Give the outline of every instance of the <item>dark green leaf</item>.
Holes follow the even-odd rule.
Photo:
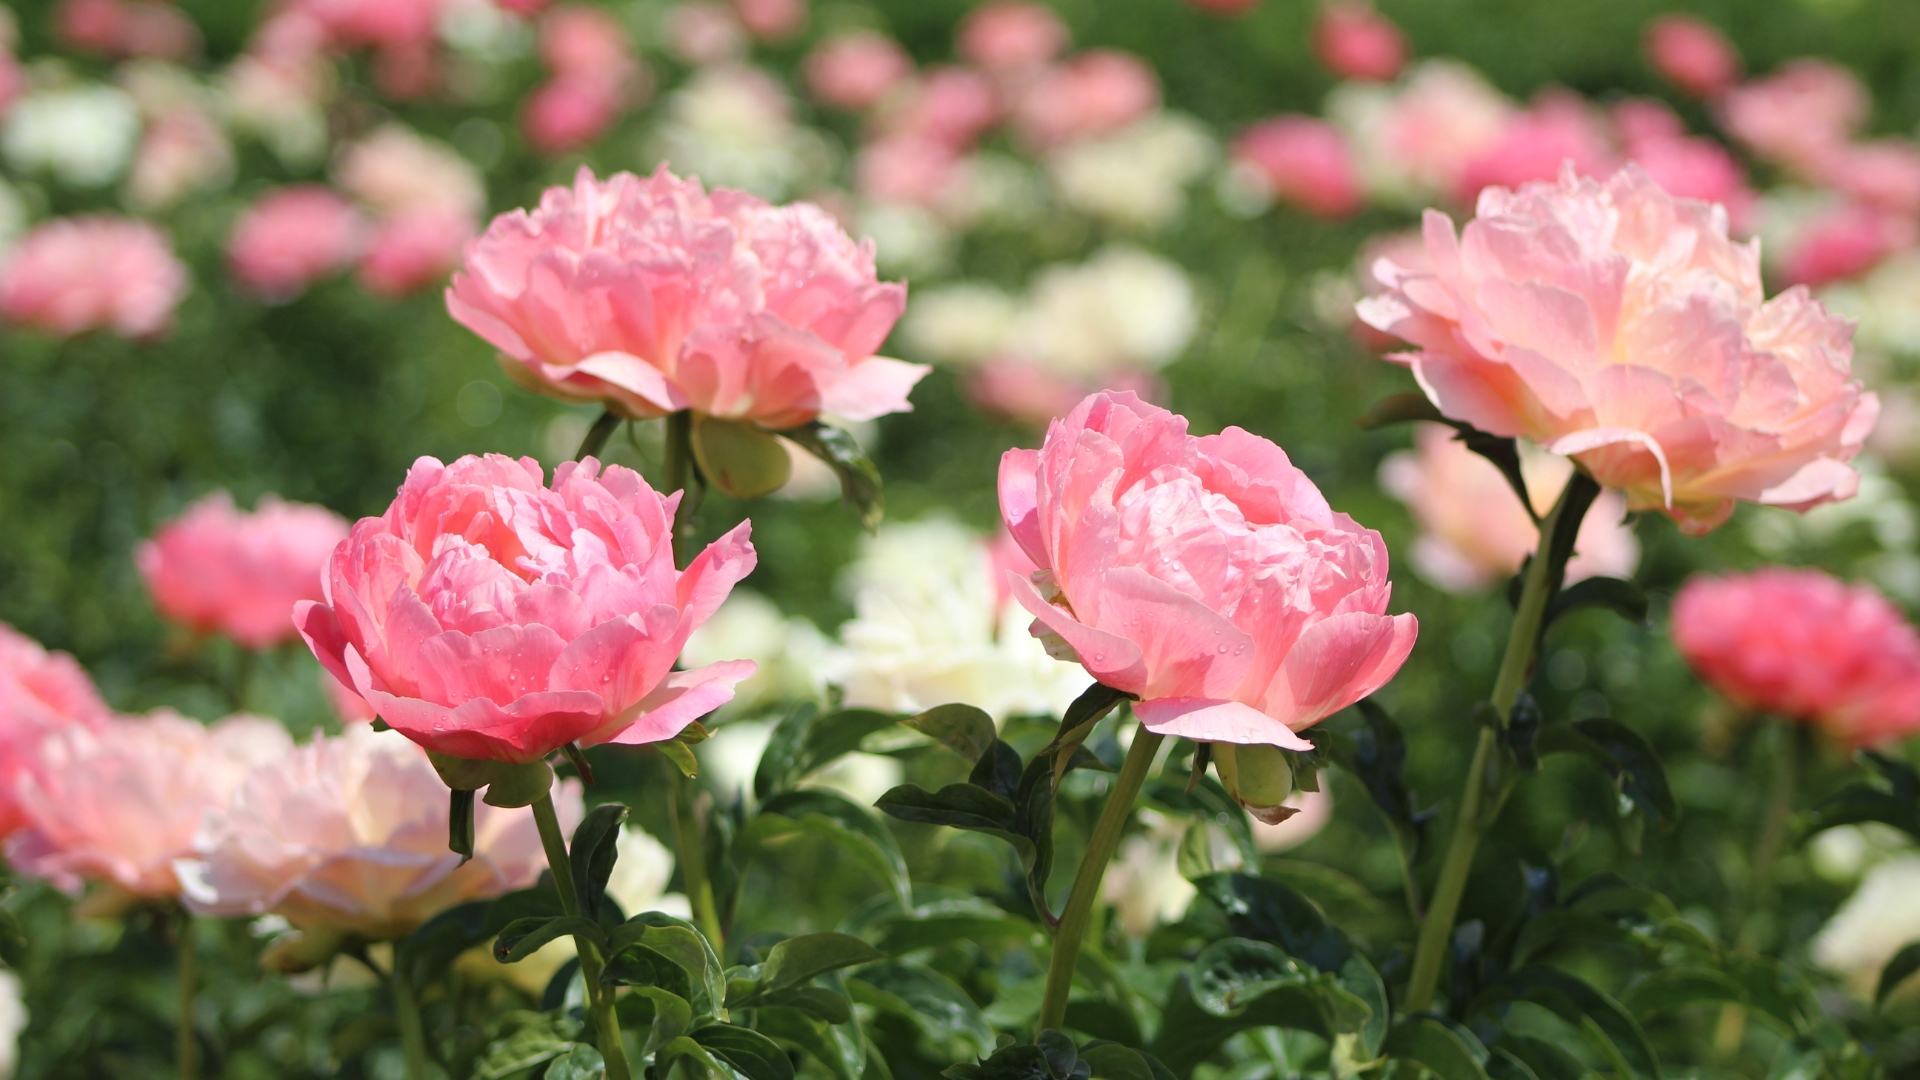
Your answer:
[[[835,1027],[831,1022],[790,1009],[762,1007],[755,1015],[756,1029],[776,1040],[791,1043],[814,1058],[838,1080],[859,1080],[867,1065],[865,1038],[856,1027]]]
[[[691,1038],[715,1057],[725,1062],[747,1080],[794,1080],[793,1065],[786,1052],[765,1035],[751,1029],[723,1023],[714,1023],[691,1031]]]
[[[1280,986],[1303,986],[1311,982],[1318,972],[1306,967],[1274,944],[1240,938],[1230,938],[1205,947],[1189,968],[1191,989],[1195,1003],[1213,1016],[1234,1016],[1252,1001]]]
[[[1550,625],[1564,614],[1584,607],[1600,607],[1614,611],[1629,622],[1642,627],[1648,625],[1649,602],[1645,593],[1637,583],[1627,579],[1604,577],[1593,577],[1574,583],[1557,594],[1550,603],[1544,618],[1545,625]]]
[[[548,943],[562,936],[582,937],[603,947],[606,943],[605,933],[598,923],[579,916],[563,916],[557,917],[538,916],[516,920],[501,930],[495,939],[494,952],[496,959],[504,963],[513,963],[524,959]]]
[[[1514,1000],[1526,1000],[1541,1005],[1568,1022],[1589,1032],[1597,1050],[1616,1061],[1621,1069],[1639,1077],[1658,1078],[1659,1068],[1656,1056],[1637,1022],[1618,1002],[1582,980],[1559,970],[1535,965],[1510,972],[1476,998],[1469,1008],[1474,1015]]]
[[[725,994],[724,970],[710,943],[690,922],[659,912],[647,912],[633,917],[609,934],[609,954],[617,960],[632,946],[638,946],[668,960],[685,972],[692,985],[688,1000],[700,1016],[715,1012],[721,1007]]]
[[[1031,848],[1031,842],[1016,830],[1014,804],[1008,800],[970,783],[949,784],[936,792],[929,792],[917,785],[903,785],[886,792],[875,805],[881,810],[898,819],[979,831],[1001,837],[1017,847]]]
[[[1858,757],[1880,772],[1880,783],[1853,783],[1822,802],[1805,816],[1805,832],[1810,833],[1838,826],[1871,821],[1889,825],[1920,840],[1920,773],[1904,763],[1873,751],[1862,751]]]
[[[1486,1063],[1486,1070],[1491,1080],[1541,1080],[1537,1073],[1519,1057],[1506,1049],[1497,1046],[1490,1049],[1489,1057]]]
[[[782,721],[761,757],[754,783],[755,797],[766,800],[793,787],[813,772],[858,749],[864,739],[875,732],[892,728],[899,722],[893,715],[869,710],[843,710],[822,715],[807,706],[796,709]]]
[[[1547,726],[1541,731],[1538,744],[1542,754],[1566,752],[1584,756],[1605,771],[1620,793],[1628,798],[1654,823],[1662,826],[1669,825],[1677,818],[1677,807],[1658,755],[1644,737],[1626,725],[1611,719],[1598,718]]]
[[[1875,994],[1875,1004],[1883,1004],[1890,994],[1904,982],[1920,971],[1920,942],[1916,942],[1901,949],[1887,964],[1881,972]]]
[[[760,812],[750,819],[740,838],[741,845],[753,846],[799,832],[821,836],[842,849],[884,882],[903,909],[911,903],[911,885],[903,856],[891,831],[871,811],[832,791],[798,790],[777,794],[762,804]]]
[[[754,992],[751,988],[739,1002],[731,997],[733,984],[729,985],[728,1008],[750,1008],[756,1010],[779,1009],[795,1009],[831,1024],[845,1024],[852,1018],[850,1003],[844,995],[823,987],[799,987],[767,992]],[[751,980],[740,980],[741,984],[749,988],[754,986]]]
[[[843,501],[854,508],[863,525],[870,531],[875,530],[883,516],[884,506],[880,473],[852,435],[843,429],[816,421],[781,433],[831,467],[841,482]]]
[[[859,938],[835,932],[824,932],[790,938],[773,946],[761,967],[760,986],[763,992],[787,989],[826,972],[885,959],[885,955]]]
[[[497,1036],[489,1042],[473,1068],[473,1080],[499,1080],[570,1053],[581,1027],[579,1022],[569,1017],[518,1011],[502,1017]]]
[[[544,1080],[601,1080],[605,1072],[605,1063],[599,1051],[593,1047],[585,1044],[574,1044],[569,1052],[550,1063],[544,1075]]]
[[[1513,1056],[1530,1069],[1539,1080],[1586,1080],[1590,1073],[1579,1060],[1562,1048],[1552,1043],[1530,1037],[1504,1034],[1497,1045],[1500,1051]]]
[[[1406,745],[1400,728],[1386,710],[1369,698],[1355,703],[1365,727],[1347,734],[1319,728],[1310,731],[1317,743],[1329,749],[1334,762],[1358,779],[1401,839],[1407,861],[1416,861],[1434,812],[1417,810],[1413,794],[1404,784]]]
[[[985,712],[971,705],[955,703],[942,705],[902,720],[903,724],[931,737],[941,744],[971,762],[978,761],[995,742],[996,730],[992,718]]]
[[[1378,401],[1363,414],[1358,423],[1361,428],[1372,429],[1414,421],[1447,422],[1436,406],[1421,392],[1405,392],[1391,395]]]
[[[1113,1042],[1101,1040],[1080,1049],[1079,1059],[1087,1063],[1093,1080],[1156,1080],[1156,1076],[1148,1055],[1138,1050]]]
[[[463,862],[474,857],[475,792],[471,790],[449,789],[449,850],[462,856]]]
[[[1488,1080],[1487,1072],[1467,1042],[1446,1024],[1430,1016],[1416,1015],[1407,1017],[1395,1025],[1383,1044],[1383,1051],[1391,1057],[1415,1062],[1434,1074],[1440,1080]]]
[[[1158,1035],[1150,1052],[1177,1076],[1184,1077],[1198,1064],[1208,1058],[1228,1039],[1242,1031],[1263,1027],[1278,1027],[1310,1032],[1331,1042],[1340,1034],[1329,1026],[1325,1011],[1313,993],[1303,988],[1281,987],[1259,998],[1233,1017],[1218,1017],[1206,1011],[1195,1001],[1188,974],[1181,974],[1166,1002]]]
[[[1023,769],[1023,762],[1018,752],[1004,740],[995,739],[979,757],[970,773],[968,782],[1012,802],[1017,796]]]
[[[984,900],[969,897],[916,906],[910,911],[885,917],[874,924],[875,942],[880,949],[894,955],[918,949],[963,940],[978,942],[996,941],[1031,943],[1040,931],[1035,924],[1005,911]]]
[[[1127,693],[1096,682],[1080,695],[1067,709],[1055,737],[1037,757],[1048,757],[1053,764],[1052,789],[1057,791],[1060,780],[1070,768],[1074,753],[1091,733],[1096,723],[1122,701],[1132,697]]]
[[[425,987],[440,978],[460,954],[485,942],[490,935],[486,924],[490,901],[475,901],[446,910],[428,921],[399,943],[395,956],[395,974],[410,980],[416,989]]]
[[[1279,945],[1288,954],[1303,960],[1322,971],[1339,971],[1353,950],[1310,901],[1286,884],[1241,873],[1221,873],[1195,881],[1202,895],[1223,912],[1234,935]]]
[[[641,1055],[646,1057],[684,1034],[692,1024],[693,1012],[690,1003],[678,995],[656,986],[635,985],[630,993],[650,1000],[653,1007],[651,1026]]]
[[[952,1044],[977,1057],[989,1053],[995,1044],[993,1031],[968,993],[943,975],[923,966],[896,961],[886,961],[866,966],[846,981],[854,1000],[897,1015],[915,1024],[925,1035],[939,1043]]]
[[[1655,971],[1629,989],[1623,996],[1622,1003],[1635,1013],[1644,1016],[1657,1012],[1668,1011],[1703,1002],[1746,1004],[1748,995],[1738,981],[1718,969],[1699,967],[1678,967]]]
[[[573,833],[570,850],[579,910],[590,918],[599,918],[600,901],[617,859],[617,846],[621,830],[629,810],[622,804],[603,804],[588,812]]]
[[[1522,771],[1530,773],[1538,770],[1538,736],[1543,726],[1543,717],[1536,701],[1528,691],[1523,689],[1517,694],[1504,727],[1495,724],[1515,762]]]

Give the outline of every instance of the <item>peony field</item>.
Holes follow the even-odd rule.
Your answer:
[[[1920,1080],[1920,5],[1903,0],[12,0],[0,9],[0,1080]]]

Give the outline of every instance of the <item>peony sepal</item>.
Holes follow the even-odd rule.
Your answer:
[[[1269,825],[1278,824],[1299,811],[1282,805],[1294,790],[1294,772],[1288,752],[1272,745],[1254,744],[1213,743],[1211,747],[1211,760],[1223,786],[1235,800],[1258,820]]]

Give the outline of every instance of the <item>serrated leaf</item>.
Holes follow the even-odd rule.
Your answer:
[[[854,508],[863,525],[871,532],[877,528],[884,514],[881,474],[853,436],[843,429],[816,421],[781,433],[828,465],[841,481],[843,502]]]
[[[996,729],[992,719],[987,713],[971,705],[954,703],[939,706],[901,720],[901,724],[927,735],[972,763],[977,762],[996,741]]]
[[[600,902],[617,860],[617,849],[620,832],[628,813],[628,808],[621,804],[603,804],[588,812],[571,837],[570,856],[574,872],[578,909],[590,918],[599,918]]]
[[[1434,1074],[1440,1080],[1489,1080],[1484,1066],[1461,1036],[1444,1023],[1429,1016],[1416,1015],[1405,1018],[1393,1026],[1383,1045],[1383,1052],[1393,1058],[1415,1062]]]

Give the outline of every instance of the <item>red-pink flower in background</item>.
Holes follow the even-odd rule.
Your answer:
[[[187,59],[199,51],[202,38],[196,25],[183,13],[167,3],[131,0],[62,0],[54,12],[54,30],[63,43],[80,50],[100,53],[112,57],[150,57],[175,61]]]
[[[1553,180],[1568,162],[1580,176],[1604,175],[1617,165],[1607,133],[1598,116],[1581,98],[1564,92],[1543,93],[1530,109],[1509,116],[1496,139],[1466,160],[1453,196],[1463,204],[1473,202],[1481,190],[1489,186],[1516,187],[1530,181]]]
[[[879,119],[884,138],[915,138],[937,143],[956,151],[967,147],[1002,116],[1001,105],[991,81],[979,72],[952,66],[938,66],[913,79]]]
[[[1379,470],[1382,487],[1406,504],[1421,532],[1409,555],[1415,570],[1433,585],[1458,593],[1475,592],[1511,578],[1538,546],[1539,530],[1498,468],[1454,438],[1453,429],[1441,424],[1421,424],[1416,431],[1414,449],[1388,456]],[[1606,491],[1598,497],[1583,520],[1564,580],[1569,583],[1596,576],[1630,577],[1638,564],[1640,545],[1624,523],[1625,502],[1618,492]],[[1536,513],[1545,516],[1574,472],[1569,462],[1522,443],[1521,468]]]
[[[1850,144],[1831,155],[1822,163],[1824,181],[1835,189],[1864,205],[1890,213],[1911,217],[1920,213],[1920,145],[1905,139],[1889,138]]]
[[[1665,104],[1645,99],[1631,99],[1615,106],[1611,115],[1627,158],[1636,162],[1656,184],[1674,196],[1718,203],[1727,209],[1731,230],[1744,233],[1751,222],[1758,196],[1747,186],[1745,171],[1726,148],[1714,140],[1687,136],[1682,120]]]
[[[1646,55],[1656,71],[1680,90],[1695,97],[1713,98],[1732,87],[1740,76],[1740,59],[1733,46],[1716,27],[1694,16],[1676,13],[1660,16],[1649,24],[1643,42]]]
[[[249,649],[268,649],[297,635],[291,616],[296,602],[321,598],[321,571],[335,546],[347,535],[347,521],[324,508],[263,497],[254,513],[236,510],[226,492],[218,492],[197,502],[179,517],[167,523],[136,551],[135,561],[159,612],[168,619],[201,633],[223,633]]]
[[[245,289],[268,301],[281,302],[293,299],[314,282],[350,266],[365,248],[367,224],[361,214],[340,194],[320,184],[303,184],[284,187],[262,197],[241,215],[229,239],[227,257],[231,273]]]
[[[1323,121],[1307,116],[1283,116],[1263,121],[1247,129],[1235,140],[1230,154],[1235,162],[1249,167],[1252,174],[1272,195],[1320,216],[1335,218],[1349,216],[1364,205],[1364,195],[1350,151],[1339,131]]]
[[[8,836],[27,821],[25,810],[16,803],[15,786],[18,778],[37,756],[39,743],[52,732],[71,725],[99,729],[110,715],[88,675],[70,654],[49,651],[10,626],[0,622],[0,837]]]
[[[826,39],[809,54],[804,65],[804,76],[814,97],[829,106],[850,110],[863,110],[874,106],[913,73],[913,61],[895,40],[883,34],[865,30],[853,30],[836,34]]]
[[[0,320],[63,337],[102,328],[126,338],[147,339],[161,336],[170,326],[173,311],[191,287],[188,269],[175,257],[166,234],[149,223],[103,215],[56,219],[32,229],[0,266]]]
[[[856,244],[825,211],[804,202],[780,208],[745,193],[679,180],[662,167],[648,178],[621,173],[601,182],[583,167],[572,188],[549,188],[537,209],[501,215],[471,247],[446,296],[451,315],[502,351],[507,372],[532,389],[571,400],[597,400],[630,417],[655,417],[685,408],[781,430],[810,421],[823,411],[855,421],[909,409],[907,394],[928,368],[874,355],[904,308],[905,286],[877,281],[872,242]]]
[[[1409,56],[1407,43],[1397,27],[1368,4],[1351,0],[1336,0],[1324,9],[1315,24],[1313,42],[1317,58],[1331,71],[1343,78],[1370,81],[1387,81],[1396,78]]]
[[[1604,182],[1576,177],[1481,193],[1477,215],[1458,235],[1446,214],[1428,210],[1423,228],[1431,271],[1414,271],[1383,260],[1374,271],[1388,290],[1360,301],[1359,313],[1370,325],[1413,343],[1417,350],[1396,355],[1443,413],[1496,435],[1523,436],[1579,462],[1604,486],[1624,491],[1630,509],[1664,509],[1689,533],[1700,535],[1726,520],[1738,500],[1802,510],[1854,494],[1859,477],[1848,465],[1873,427],[1878,401],[1851,376],[1851,329],[1798,287],[1767,301],[1760,276],[1758,245],[1731,242],[1725,212],[1706,203],[1672,198],[1631,164]]]
[[[1036,149],[1046,149],[1071,141],[1115,131],[1154,111],[1161,104],[1158,76],[1140,59],[1128,53],[1103,49],[1088,49],[1042,76],[1013,103],[1013,124],[1025,143]]]
[[[359,47],[406,48],[427,46],[433,41],[437,19],[444,5],[443,0],[294,0],[288,7],[312,19],[324,28],[332,44],[344,48]]]
[[[807,0],[733,0],[734,11],[742,26],[756,38],[765,41],[783,41],[796,35],[805,25],[807,14]]]
[[[1729,134],[1755,154],[1818,179],[1829,158],[1843,148],[1867,116],[1870,100],[1866,89],[1849,70],[1827,61],[1809,58],[1790,62],[1771,75],[1728,90],[1720,102],[1720,120]]]
[[[1002,73],[1034,69],[1050,62],[1066,48],[1069,42],[1067,29],[1054,12],[1044,5],[1016,0],[996,0],[974,8],[958,29],[957,48],[962,59],[985,70]]]
[[[20,873],[49,881],[65,891],[77,892],[85,881],[97,881],[140,900],[170,898],[179,893],[174,860],[189,855],[206,814],[222,808],[253,767],[283,756],[293,745],[284,728],[273,720],[239,714],[209,726],[162,709],[143,717],[112,718],[97,728],[70,724],[45,738],[34,761],[15,783],[14,794],[28,821],[6,841],[6,859]]]
[[[674,568],[670,530],[680,493],[662,497],[633,470],[586,461],[560,465],[549,488],[536,461],[491,455],[462,458],[448,466],[425,456],[417,461],[385,516],[361,520],[334,553],[326,577],[326,603],[302,602],[294,615],[311,649],[336,679],[353,688],[390,725],[428,749],[466,759],[533,762],[567,744],[646,743],[674,737],[690,722],[731,699],[734,685],[755,670],[752,661],[721,662],[691,671],[671,671],[682,645],[756,563],[745,521],[701,552],[683,572]]]
[[[485,197],[480,174],[451,148],[427,140],[395,123],[344,150],[334,171],[338,184],[379,215],[357,269],[362,285],[378,296],[398,296],[444,281],[460,261],[466,243],[476,232]]]
[[[1814,724],[1840,742],[1854,746],[1878,746],[1920,732],[1920,637],[1895,605],[1867,585],[1849,585],[1817,569],[1765,567],[1750,573],[1693,577],[1673,600],[1671,631],[1677,649],[1703,680],[1741,707]]]
[[[583,147],[598,139],[628,107],[639,101],[647,81],[646,72],[633,55],[629,36],[616,18],[603,7],[569,3],[548,11],[540,20],[540,54],[551,76],[524,101],[520,117],[521,129],[537,152],[555,154]]]
[[[187,904],[197,912],[224,917],[280,915],[302,930],[329,930],[381,941],[405,936],[438,913],[457,904],[532,886],[547,864],[531,810],[476,805],[472,859],[448,851],[448,790],[421,749],[399,735],[357,725],[339,736],[321,737],[251,771],[226,807],[210,814],[201,828],[193,857],[178,864]],[[554,786],[553,797],[563,831],[570,833],[583,815],[579,782],[569,779]]]
[[[1333,511],[1313,484],[1275,444],[1235,427],[1202,439],[1187,435],[1185,419],[1126,394],[1096,393],[1051,426],[1041,450],[1008,450],[999,470],[1000,506],[1008,531],[1041,571],[1010,581],[1016,598],[1036,616],[1035,631],[1061,656],[1076,659],[1102,683],[1139,697],[1132,709],[1149,730],[1203,741],[1309,749],[1298,732],[1383,686],[1399,668],[1414,644],[1418,625],[1411,614],[1388,616],[1387,552],[1378,534]]]
[[[357,268],[358,279],[370,294],[396,298],[444,282],[459,264],[466,244],[476,232],[472,220],[461,214],[435,210],[423,210],[393,216],[376,226],[372,239]]]
[[[1911,219],[1858,204],[1840,204],[1819,212],[1792,228],[1776,261],[1780,279],[1790,284],[1815,288],[1836,282],[1861,277],[1888,257],[1913,245],[1917,239],[1915,223]]]

